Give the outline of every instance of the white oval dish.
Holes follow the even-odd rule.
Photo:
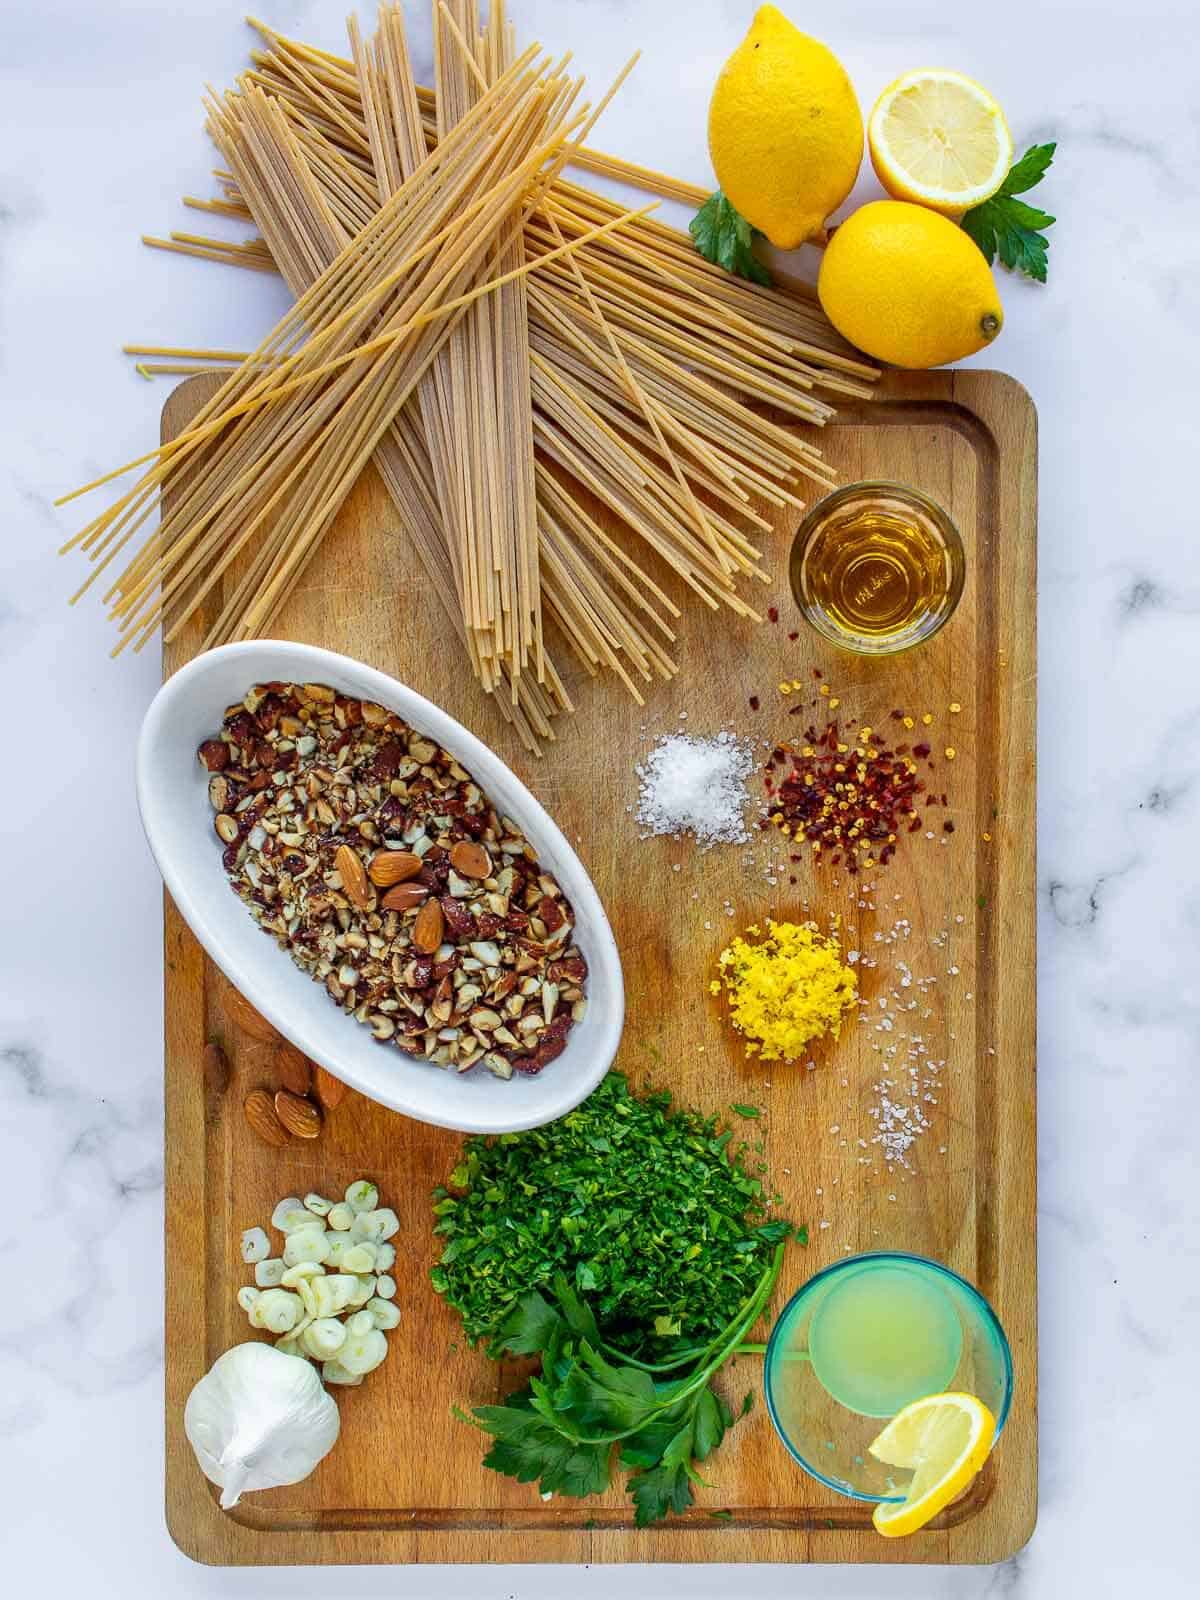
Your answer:
[[[466,1132],[511,1132],[550,1123],[578,1105],[603,1078],[617,1051],[624,1019],[624,985],[618,953],[605,911],[587,872],[553,820],[501,759],[447,713],[388,675],[341,654],[285,641],[251,641],[223,646],[198,656],[163,685],[145,715],[137,750],[137,795],[144,831],[165,883],[188,926],[234,986],[296,1046],[358,1092],[420,1121]],[[467,768],[501,813],[514,817],[575,908],[577,942],[588,964],[586,1016],[570,1030],[566,1051],[541,1073],[500,1080],[483,1069],[457,1075],[374,1041],[368,1028],[353,1021],[256,924],[226,879],[207,794],[207,776],[197,758],[198,745],[219,730],[226,707],[240,701],[253,684],[271,680],[325,683],[348,695],[380,703],[441,745]]]

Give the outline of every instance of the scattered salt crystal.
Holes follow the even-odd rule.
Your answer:
[[[755,766],[751,745],[725,730],[707,739],[681,733],[663,735],[636,770],[641,783],[637,819],[650,835],[692,836],[703,849],[717,843],[746,843],[750,838],[743,815],[748,799],[746,781]]]

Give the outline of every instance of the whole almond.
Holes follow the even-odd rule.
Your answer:
[[[211,1095],[218,1097],[223,1095],[229,1086],[231,1071],[228,1060],[223,1049],[217,1043],[210,1041],[204,1046],[203,1061],[206,1086]]]
[[[262,1042],[273,1043],[280,1039],[278,1032],[245,998],[239,991],[231,986],[226,988],[223,1000],[223,1007],[228,1018],[241,1031]]]
[[[414,853],[406,851],[386,850],[375,853],[367,871],[372,882],[383,889],[406,881],[419,874],[422,866],[421,858]]]
[[[226,813],[219,813],[214,820],[215,831],[222,842],[226,844],[231,844],[237,839],[239,830],[237,822],[234,817]]]
[[[475,841],[461,840],[454,844],[450,852],[450,862],[455,871],[465,878],[481,880],[490,876],[492,871],[492,862],[486,849]]]
[[[244,1114],[251,1129],[263,1143],[276,1148],[282,1148],[290,1142],[289,1134],[278,1115],[271,1095],[267,1090],[259,1088],[251,1091],[244,1103]]]
[[[320,1110],[312,1101],[283,1089],[276,1092],[274,1099],[274,1109],[280,1122],[288,1132],[300,1138],[315,1139],[320,1135],[322,1120]]]
[[[278,1045],[273,1053],[272,1064],[275,1077],[284,1088],[299,1096],[305,1096],[310,1092],[312,1077],[312,1063],[297,1047],[285,1040]]]
[[[365,871],[357,854],[350,846],[343,844],[338,849],[335,855],[334,865],[340,876],[345,893],[358,910],[363,911],[369,908],[370,900],[370,891]]]
[[[422,904],[428,897],[430,891],[424,883],[409,882],[396,885],[384,894],[381,904],[385,910],[404,912]]]
[[[313,1072],[314,1078],[314,1091],[319,1102],[326,1112],[332,1112],[341,1102],[348,1091],[347,1086],[321,1066],[314,1064]]]
[[[437,899],[429,899],[422,907],[413,923],[412,938],[413,945],[417,951],[423,954],[433,954],[441,944],[444,930],[444,914]]]

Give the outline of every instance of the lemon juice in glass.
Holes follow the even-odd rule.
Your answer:
[[[917,1399],[953,1390],[976,1396],[995,1415],[997,1439],[1007,1417],[1014,1385],[1011,1355],[1002,1327],[988,1303],[970,1283],[942,1265],[922,1257],[896,1252],[879,1252],[849,1258],[815,1275],[786,1305],[774,1327],[765,1354],[765,1386],[769,1412],[782,1441],[796,1461],[821,1482],[840,1493],[868,1502],[902,1500],[905,1488],[893,1468],[873,1458],[868,1448],[890,1418]]]

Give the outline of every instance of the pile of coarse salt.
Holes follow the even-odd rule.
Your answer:
[[[756,765],[751,744],[724,730],[709,738],[674,732],[661,736],[643,762],[635,768],[641,783],[636,819],[645,830],[641,837],[668,835],[674,837],[691,835],[704,850],[717,843],[745,843],[750,837],[743,815],[749,799],[745,783]]]

